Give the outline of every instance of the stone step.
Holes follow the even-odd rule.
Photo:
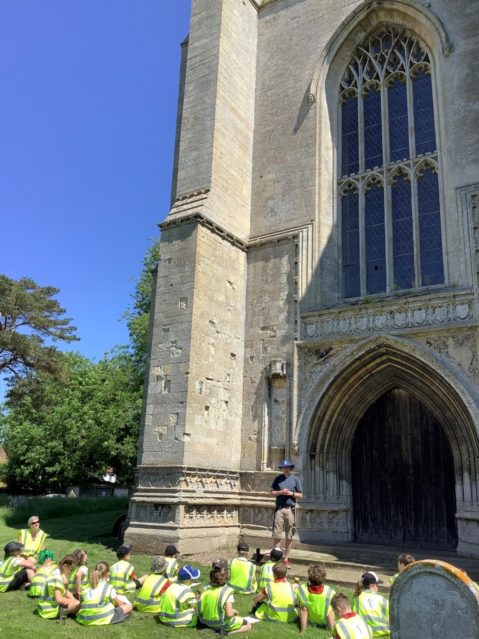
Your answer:
[[[463,556],[451,551],[423,548],[401,548],[368,544],[347,543],[341,544],[308,544],[295,541],[290,554],[291,570],[289,575],[306,579],[308,564],[318,560],[326,565],[329,583],[354,587],[363,572],[367,570],[373,570],[384,581],[383,590],[389,590],[389,577],[397,572],[397,556],[402,552],[408,552],[418,559],[438,559],[449,563],[463,570],[475,581],[479,581],[479,559]],[[249,544],[251,549],[260,548],[261,552],[269,552],[272,543],[270,538],[250,535],[243,538]]]

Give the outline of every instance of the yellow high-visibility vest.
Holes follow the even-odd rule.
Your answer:
[[[255,576],[256,569],[255,565],[245,557],[238,557],[230,560],[230,575],[228,583],[235,591],[244,594],[253,594],[257,589],[256,574]]]
[[[136,588],[136,583],[132,580],[131,575],[134,571],[134,566],[125,560],[121,560],[111,566],[110,575],[110,585],[114,587],[118,594],[122,594],[134,592]]]
[[[40,596],[37,601],[37,609],[38,613],[42,618],[49,619],[55,619],[59,616],[60,605],[56,602],[55,593],[59,589],[63,597],[66,592],[66,587],[60,574],[51,574],[47,579],[43,593]]]
[[[81,566],[76,566],[70,574],[68,586],[67,587],[70,592],[75,593],[77,590],[76,577]],[[82,573],[80,588],[80,593],[81,595],[89,588],[88,573]]]
[[[354,617],[342,618],[336,622],[333,632],[341,639],[371,639],[372,635],[370,629],[364,620],[358,615],[352,616]]]
[[[364,590],[359,596],[353,599],[352,609],[363,618],[371,630],[373,638],[378,637],[390,637],[389,614],[389,603],[387,599],[378,593],[368,590]]]
[[[6,559],[0,563],[0,592],[5,592],[13,579],[16,573],[21,571],[23,569],[22,566],[16,566],[15,562],[19,557],[11,556]]]
[[[138,611],[156,614],[160,612],[160,601],[162,592],[167,584],[169,583],[165,576],[157,574],[152,574],[147,577],[137,595],[134,606]]]
[[[42,550],[48,535],[43,531],[39,529],[34,539],[33,538],[29,529],[23,529],[19,531],[19,541],[24,547],[21,552],[22,555],[26,557],[35,556]]]
[[[258,587],[259,591],[266,587],[266,584],[269,582],[274,581],[274,578],[272,570],[273,566],[278,562],[272,561],[267,561],[261,568],[260,577]]]
[[[167,566],[165,572],[166,575],[170,581],[176,581],[177,577],[177,574],[179,570],[179,564],[175,557],[168,557],[164,556]]]
[[[322,626],[327,626],[328,621],[327,617],[332,611],[330,603],[332,598],[335,594],[335,590],[328,586],[324,585],[322,593],[313,593],[309,591],[307,584],[304,584],[299,587],[297,594],[298,600],[301,606],[306,607],[308,611],[308,622]]]
[[[255,614],[256,618],[272,621],[287,623],[296,621],[297,615],[296,605],[297,600],[295,591],[291,583],[279,581],[277,582],[269,582],[266,586],[266,591],[268,600],[259,607]]]
[[[51,564],[41,566],[35,573],[31,580],[31,584],[30,588],[27,593],[29,597],[40,597],[43,593],[46,586],[46,580],[53,572],[57,568],[57,564],[52,562]]]
[[[113,618],[115,607],[112,601],[112,586],[107,582],[101,580],[95,589],[87,589],[82,596],[82,602],[79,610],[75,619],[82,625],[108,625]]]
[[[189,627],[196,626],[197,620],[197,604],[195,595],[190,587],[177,583],[172,583],[165,591],[161,597],[159,604],[160,608],[158,616],[160,621],[166,625],[174,627]]]

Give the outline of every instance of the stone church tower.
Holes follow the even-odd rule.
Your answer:
[[[478,339],[479,205],[479,14],[474,0],[192,0],[190,34],[183,47],[171,211],[161,226],[161,256],[157,272],[151,328],[151,349],[136,481],[126,538],[142,550],[161,551],[166,543],[175,542],[183,553],[234,544],[240,535],[269,536],[273,510],[269,489],[280,458],[291,456],[304,483],[304,496],[297,514],[298,539],[309,542],[350,541],[450,548],[479,556],[479,343]]]

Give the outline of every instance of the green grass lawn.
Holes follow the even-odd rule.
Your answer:
[[[125,623],[114,626],[92,627],[82,627],[70,618],[63,626],[57,622],[42,619],[35,614],[36,603],[23,592],[0,593],[0,639],[52,639],[68,637],[90,637],[94,635],[102,639],[117,639],[129,637],[176,639],[208,639],[217,635],[212,630],[172,629],[158,623],[154,616],[135,612]],[[110,535],[114,521],[125,512],[123,503],[120,508],[101,512],[86,512],[60,517],[48,518],[37,508],[42,519],[42,528],[51,535],[48,546],[54,551],[56,559],[79,547],[85,549],[89,557],[88,563],[90,567],[102,559],[114,564],[116,560],[114,549],[119,543]],[[301,636],[295,625],[271,624],[260,622],[250,632],[238,636],[271,639],[284,639]],[[16,539],[20,527],[19,518],[8,509],[0,507],[0,549],[9,541]],[[151,562],[151,556],[135,554],[132,561],[138,574],[148,573]],[[252,596],[237,596],[235,606],[243,616],[249,613],[252,601]],[[304,636],[322,639],[331,636],[330,632],[310,627]],[[206,584],[209,567],[196,564],[202,571],[202,581]],[[351,591],[341,588],[346,594],[351,595]],[[71,514],[71,503],[68,509]],[[52,508],[51,502],[47,507]]]

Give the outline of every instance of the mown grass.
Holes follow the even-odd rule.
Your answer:
[[[114,626],[92,627],[82,627],[72,619],[68,619],[65,625],[39,618],[35,613],[36,606],[35,601],[28,598],[24,592],[0,593],[0,639],[21,639],[29,637],[36,639],[61,639],[67,637],[98,637],[102,639],[117,639],[136,637],[143,639],[202,639],[218,636],[212,630],[172,629],[159,624],[154,616],[135,612],[125,623]],[[102,559],[114,564],[116,557],[114,550],[119,543],[111,534],[112,526],[116,519],[124,513],[124,505],[120,502],[117,508],[99,512],[97,507],[91,506],[92,511],[88,512],[87,505],[83,504],[81,514],[72,514],[71,505],[67,506],[68,511],[64,517],[46,518],[45,511],[34,512],[41,515],[43,529],[50,534],[49,546],[58,558],[78,547],[84,548],[89,555],[88,564],[92,566]],[[249,632],[240,636],[261,639],[287,639],[301,636],[297,627],[291,624],[271,624],[260,622]],[[0,548],[17,537],[19,526],[5,522],[5,509],[0,509]],[[135,553],[133,560],[137,574],[148,573],[152,557]],[[252,603],[252,596],[237,596],[235,606],[242,615],[248,614]],[[309,627],[304,637],[323,639],[332,636],[329,631]],[[209,567],[196,564],[202,571],[201,583],[206,583]],[[17,521],[17,516],[8,510],[8,521]],[[350,596],[351,591],[339,588]],[[90,500],[101,504],[103,500]],[[23,512],[21,522],[25,521]],[[57,500],[66,502],[75,500]]]

